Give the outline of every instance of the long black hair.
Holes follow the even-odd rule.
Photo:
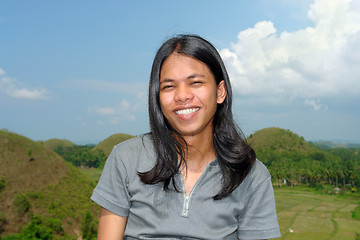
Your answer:
[[[223,62],[218,52],[213,45],[206,40],[196,35],[181,35],[168,40],[161,46],[156,55],[153,62],[149,86],[148,106],[151,134],[157,156],[157,160],[155,166],[150,170],[146,172],[139,172],[140,180],[147,184],[154,184],[163,182],[166,191],[171,181],[177,190],[174,177],[179,171],[182,163],[186,163],[185,154],[187,150],[185,141],[179,133],[171,127],[168,123],[161,110],[159,96],[159,86],[161,69],[162,65],[166,58],[174,52],[197,59],[206,64],[214,76],[217,85],[224,79],[226,93],[226,97],[223,103],[218,104],[217,108],[213,121],[213,143],[215,151],[223,176],[223,182],[222,187],[218,194],[213,197],[216,200],[222,199],[230,194],[243,180],[249,172],[256,158],[255,153],[249,145],[245,142],[243,133],[234,122],[232,112],[232,92],[229,78]]]

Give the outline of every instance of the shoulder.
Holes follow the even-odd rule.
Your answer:
[[[262,162],[257,159],[256,159],[252,168],[249,173],[250,177],[254,181],[260,181],[260,182],[267,179],[271,177],[269,172],[267,168]]]
[[[245,191],[250,194],[263,183],[269,181],[271,181],[271,176],[268,170],[264,164],[260,161],[256,159],[252,168],[244,180],[239,186],[240,187],[241,191]]]
[[[142,134],[144,135],[137,136],[133,138],[131,138],[127,140],[117,144],[114,147],[114,149],[121,150],[126,150],[124,149],[132,150],[139,149],[145,146],[142,145],[148,145],[152,143],[151,136],[150,134]]]
[[[113,151],[117,153],[118,154],[124,155],[131,154],[137,154],[141,153],[145,151],[151,154],[154,150],[153,146],[153,142],[150,134],[145,134],[130,139],[120,143],[114,146]]]
[[[152,160],[156,159],[156,156],[152,139],[150,134],[144,134],[131,139],[125,141],[115,145],[109,157],[110,158],[114,158],[122,163],[126,168],[128,167],[135,168],[141,171],[142,169],[137,168],[148,168],[153,166],[154,161]]]

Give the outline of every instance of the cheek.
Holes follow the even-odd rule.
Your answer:
[[[210,106],[217,105],[217,94],[216,90],[212,89],[202,92],[201,96],[198,96]]]
[[[167,110],[168,112],[169,104],[169,98],[165,95],[167,94],[163,95],[165,94],[160,94],[159,97],[160,106],[161,110],[165,116],[166,112]]]

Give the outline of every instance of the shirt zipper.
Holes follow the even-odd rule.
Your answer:
[[[186,192],[184,198],[184,203],[182,213],[181,215],[184,217],[188,217],[189,204],[190,198],[190,197],[186,195]]]
[[[199,178],[196,182],[192,189],[191,190],[188,197],[186,194],[185,185],[182,173],[180,172],[181,181],[183,188],[184,196],[184,200],[183,207],[181,215],[182,217],[186,217],[187,219],[189,212],[189,207],[191,198],[194,191],[198,184],[201,180],[205,174],[207,170],[208,169],[210,164],[208,164]]]

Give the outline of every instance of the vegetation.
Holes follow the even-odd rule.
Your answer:
[[[39,143],[50,149],[54,151],[58,146],[67,147],[75,146],[76,145],[72,142],[68,140],[64,139],[58,139],[54,138],[44,141],[39,141]]]
[[[360,220],[360,205],[358,206],[353,210],[352,214],[352,218],[358,220]]]
[[[360,185],[360,153],[360,147],[358,148],[340,148],[326,149],[325,151],[329,153],[340,158],[341,160],[339,169],[335,170],[335,174],[339,175],[339,181],[343,182],[342,183],[342,186],[346,186],[346,184],[350,184],[351,186],[355,186],[359,187]]]
[[[314,144],[321,149],[339,148],[360,148],[360,144],[358,143],[337,143],[329,141],[318,141],[314,142]]]
[[[5,178],[0,176],[0,194],[5,188],[6,182]]]
[[[15,208],[16,212],[20,215],[23,215],[29,211],[30,207],[30,203],[26,195],[22,194],[18,194],[20,195],[17,195],[14,201]]]
[[[43,240],[50,240],[54,239],[54,235],[61,236],[61,240],[62,239],[70,238],[64,234],[64,230],[62,227],[62,223],[60,220],[53,218],[46,218],[42,216],[35,215],[29,222],[22,230],[19,234],[10,235],[2,239],[5,240],[16,240],[29,239],[38,240],[36,239]]]
[[[117,134],[112,135],[101,142],[96,146],[95,145],[94,149],[91,151],[96,153],[98,150],[102,150],[106,157],[107,158],[115,145],[129,139],[133,138],[135,136],[126,134],[119,133]]]
[[[85,216],[82,223],[82,239],[90,240],[92,239],[96,239],[97,235],[96,223],[92,214],[90,211],[86,211]]]
[[[306,187],[285,187],[275,189],[275,194],[278,220],[280,227],[282,237],[277,239],[285,240],[289,239],[296,240],[325,240],[329,239],[336,240],[353,240],[360,235],[360,221],[353,218],[352,215],[355,209],[359,208],[359,194],[351,195],[338,195],[320,194],[312,188]]]
[[[61,144],[54,149],[54,151],[66,160],[72,164],[77,167],[82,167],[97,168],[104,165],[106,158],[104,152],[100,149],[95,150],[97,151],[91,151],[93,147],[93,146],[89,145],[79,146],[77,145],[64,147]]]
[[[78,146],[66,140],[53,139],[43,142],[35,142],[16,134],[0,130],[0,164],[7,168],[0,168],[0,202],[6,204],[0,204],[0,239],[95,239],[99,207],[90,200],[90,196],[101,173],[104,162],[115,145],[134,136],[123,134],[114,134],[94,147],[90,145]],[[360,148],[356,145],[340,146],[322,142],[319,149],[318,143],[314,144],[287,130],[276,128],[268,128],[256,132],[247,139],[257,153],[257,157],[267,166],[272,175],[276,199],[280,227],[283,235],[280,239],[353,239],[360,238],[360,193],[356,191],[360,186]]]
[[[87,176],[95,183],[97,183],[101,176],[102,170],[102,168],[98,167],[100,168],[78,168],[80,172],[81,172]]]
[[[100,143],[96,146],[88,145],[77,145],[73,144],[69,141],[65,140],[52,139],[45,142],[44,141],[44,145],[51,147],[51,149],[62,157],[67,161],[77,167],[98,168],[102,169],[108,156],[115,145],[121,142],[129,139],[135,137],[127,134],[122,134],[118,133],[120,134],[115,134],[109,137]]]
[[[77,168],[66,162],[57,154],[45,147],[40,143],[31,140],[19,135],[5,131],[0,131],[0,164],[7,167],[0,168],[0,239],[74,239],[81,238],[82,234],[83,220],[87,212],[91,212],[94,217],[90,224],[96,228],[99,210],[98,205],[91,201],[90,197],[95,186],[94,182],[80,172]],[[29,149],[31,149],[31,157],[35,159],[29,162]]]
[[[132,138],[133,136],[125,134],[114,134],[103,141],[96,146],[89,145],[85,145],[81,146],[80,145],[70,144],[72,142],[66,142],[66,140],[60,140],[52,139],[51,144],[52,150],[58,154],[66,160],[72,164],[77,167],[98,168],[102,169],[108,156],[115,145],[119,143],[128,139]],[[49,144],[50,139],[43,144]]]
[[[274,180],[273,181],[276,186],[289,185],[293,186],[302,184],[309,185],[316,187],[320,190],[328,190],[325,186],[330,186],[331,191],[340,191],[337,189],[334,190],[334,187],[356,191],[356,187],[360,187],[360,157],[359,153],[360,149],[346,148],[348,149],[335,149],[321,150],[313,144],[307,142],[301,137],[287,130],[276,128],[267,128],[257,132],[249,137],[248,140],[255,150],[258,158],[267,166]]]
[[[4,212],[0,212],[0,235],[4,230],[5,226],[7,222],[6,219]]]

